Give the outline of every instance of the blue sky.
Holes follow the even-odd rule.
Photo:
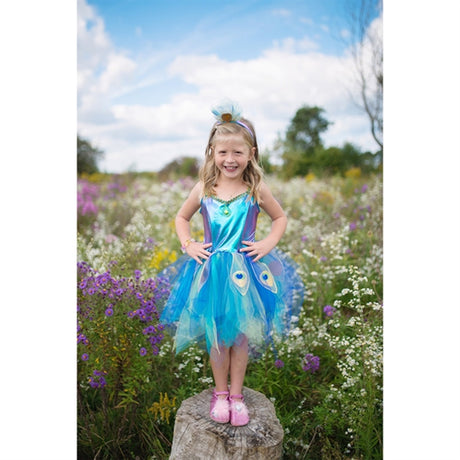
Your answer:
[[[111,173],[129,170],[157,170],[175,158],[186,155],[200,158],[212,121],[209,107],[227,97],[242,105],[244,115],[255,123],[262,151],[270,151],[277,137],[283,135],[296,110],[303,105],[318,105],[325,109],[327,118],[333,123],[324,137],[325,145],[341,145],[350,141],[363,150],[378,150],[370,134],[369,121],[351,97],[357,92],[353,82],[352,64],[347,48],[350,37],[350,25],[347,9],[356,9],[359,0],[264,1],[256,0],[224,2],[78,0],[78,133],[106,152],[100,168]],[[376,5],[373,27],[382,27]]]

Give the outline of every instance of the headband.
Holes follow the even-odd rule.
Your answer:
[[[217,121],[217,125],[230,122],[231,123],[235,123],[245,128],[250,134],[254,142],[254,134],[247,124],[241,121],[241,111],[237,104],[231,103],[225,103],[221,105],[216,107],[211,110],[215,117]]]

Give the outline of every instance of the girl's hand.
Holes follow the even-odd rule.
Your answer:
[[[212,243],[203,243],[191,241],[189,245],[185,249],[186,253],[201,265],[204,262],[200,259],[207,260],[211,254],[210,252],[206,250],[208,248],[212,246]]]
[[[240,252],[246,252],[249,256],[254,257],[254,262],[259,260],[270,252],[274,248],[266,239],[255,242],[243,241],[241,242],[249,247],[240,248]]]

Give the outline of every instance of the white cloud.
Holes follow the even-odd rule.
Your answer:
[[[347,29],[342,29],[340,32],[340,36],[344,39],[349,39],[351,35],[350,31]]]
[[[103,20],[97,15],[94,9],[83,0],[78,0],[78,9],[77,31],[78,37],[78,67],[77,71],[78,107],[79,119],[88,123],[92,121],[97,124],[112,119],[110,98],[117,92],[121,91],[124,85],[130,82],[134,76],[137,65],[134,61],[115,49],[106,32]]]
[[[228,61],[216,55],[181,55],[173,57],[160,76],[146,74],[144,61],[139,63],[114,48],[104,29],[104,23],[84,1],[79,0],[79,29],[78,42],[80,59],[78,65],[78,91],[79,133],[106,152],[101,168],[114,172],[120,172],[132,167],[141,170],[158,169],[179,156],[186,155],[201,158],[213,120],[209,107],[226,97],[236,100],[243,107],[243,113],[255,123],[260,149],[271,148],[279,132],[282,136],[297,109],[305,104],[323,106],[327,119],[334,123],[324,137],[327,145],[341,145],[348,140],[366,149],[376,150],[370,135],[367,119],[353,105],[347,92],[351,79],[349,57],[338,57],[322,54],[317,51],[317,44],[307,36],[299,40],[288,38],[274,44],[255,59]],[[173,94],[164,104],[114,103],[113,97],[157,79],[162,81],[179,80],[193,86],[186,92]]]
[[[290,17],[292,13],[291,12],[291,11],[286,9],[280,8],[281,9],[276,9],[272,10],[272,14],[275,16],[282,17]]]
[[[314,25],[314,21],[310,18],[305,17],[301,17],[300,20],[301,23],[310,25]]]

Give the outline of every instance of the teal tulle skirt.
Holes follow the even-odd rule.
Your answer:
[[[220,250],[215,252],[201,265],[187,255],[183,256],[158,275],[170,285],[170,294],[164,306],[160,306],[160,320],[174,336],[176,352],[180,352],[192,344],[197,344],[210,352],[211,348],[229,347],[236,343],[243,333],[248,339],[251,350],[259,350],[272,343],[275,335],[284,337],[298,318],[303,301],[305,288],[297,272],[297,267],[294,261],[280,250],[274,249],[266,256],[256,263],[244,252]]]

